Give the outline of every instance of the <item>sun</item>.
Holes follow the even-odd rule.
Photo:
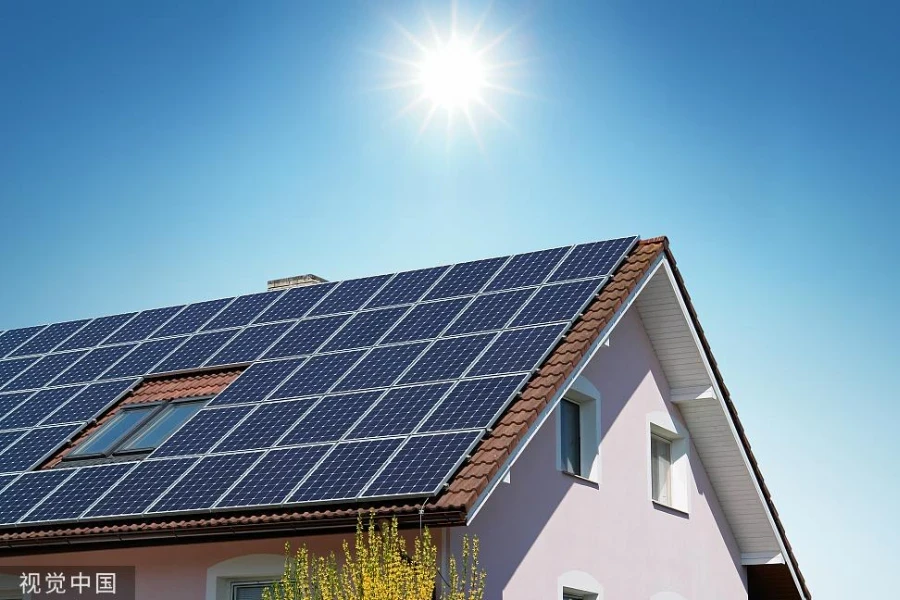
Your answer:
[[[419,77],[423,95],[434,105],[446,111],[467,110],[470,104],[481,98],[485,90],[486,72],[481,56],[473,50],[470,42],[452,38],[447,43],[427,51],[419,64]]]

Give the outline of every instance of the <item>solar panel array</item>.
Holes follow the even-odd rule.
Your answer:
[[[437,493],[549,353],[638,239],[632,237],[382,276],[315,285],[0,333],[0,526],[141,515],[399,497],[426,497]],[[64,461],[52,469],[34,470],[146,377],[247,364],[244,373],[143,460],[80,466]]]

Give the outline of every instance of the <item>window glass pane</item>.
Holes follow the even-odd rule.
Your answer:
[[[234,584],[232,588],[232,600],[261,600],[263,592],[268,586],[270,584],[264,583],[256,583],[254,584]]]
[[[170,405],[150,423],[144,427],[142,432],[124,446],[124,450],[147,449],[152,449],[158,446],[203,406],[203,402],[183,402]]]
[[[90,437],[88,441],[70,454],[70,456],[78,456],[101,453],[106,453],[134,429],[134,427],[156,408],[155,406],[124,410],[120,412]]]
[[[670,504],[670,480],[671,446],[670,442],[655,435],[651,437],[651,470],[652,498],[657,501],[666,504]]]
[[[563,470],[576,474],[581,475],[581,444],[580,405],[565,399],[561,403],[561,453]]]

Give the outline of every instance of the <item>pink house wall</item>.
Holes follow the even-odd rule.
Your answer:
[[[478,534],[489,587],[486,598],[510,600],[561,598],[558,578],[568,571],[582,571],[599,583],[605,600],[723,600],[747,598],[745,569],[741,566],[740,553],[696,452],[691,446],[689,458],[692,474],[689,478],[690,514],[686,515],[654,507],[648,491],[648,413],[664,410],[678,418],[678,409],[668,401],[668,386],[639,317],[631,310],[614,330],[609,347],[601,347],[583,374],[601,393],[601,484],[583,481],[556,470],[556,416],[549,418],[510,470],[510,483],[501,483],[467,530],[453,530],[454,547],[463,533]]]

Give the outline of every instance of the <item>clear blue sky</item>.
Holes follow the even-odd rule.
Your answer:
[[[463,127],[449,141],[442,127],[432,127],[416,139],[417,118],[390,119],[405,102],[402,92],[371,91],[389,65],[372,51],[402,49],[388,16],[421,32],[423,14],[416,3],[147,3],[97,2],[5,2],[0,5],[0,256],[0,329],[258,291],[268,278],[310,272],[337,279],[631,234],[668,235],[814,595],[819,600],[892,596],[900,543],[897,387],[900,289],[894,247],[900,209],[900,43],[895,32],[899,13],[885,4],[759,3],[742,8],[721,3],[497,2],[483,30],[492,34],[519,24],[496,52],[531,60],[514,74],[525,96],[499,96],[497,106],[511,126],[481,122],[482,151]],[[447,2],[430,10],[439,27],[448,24]],[[472,20],[482,6],[463,3],[459,14]]]

